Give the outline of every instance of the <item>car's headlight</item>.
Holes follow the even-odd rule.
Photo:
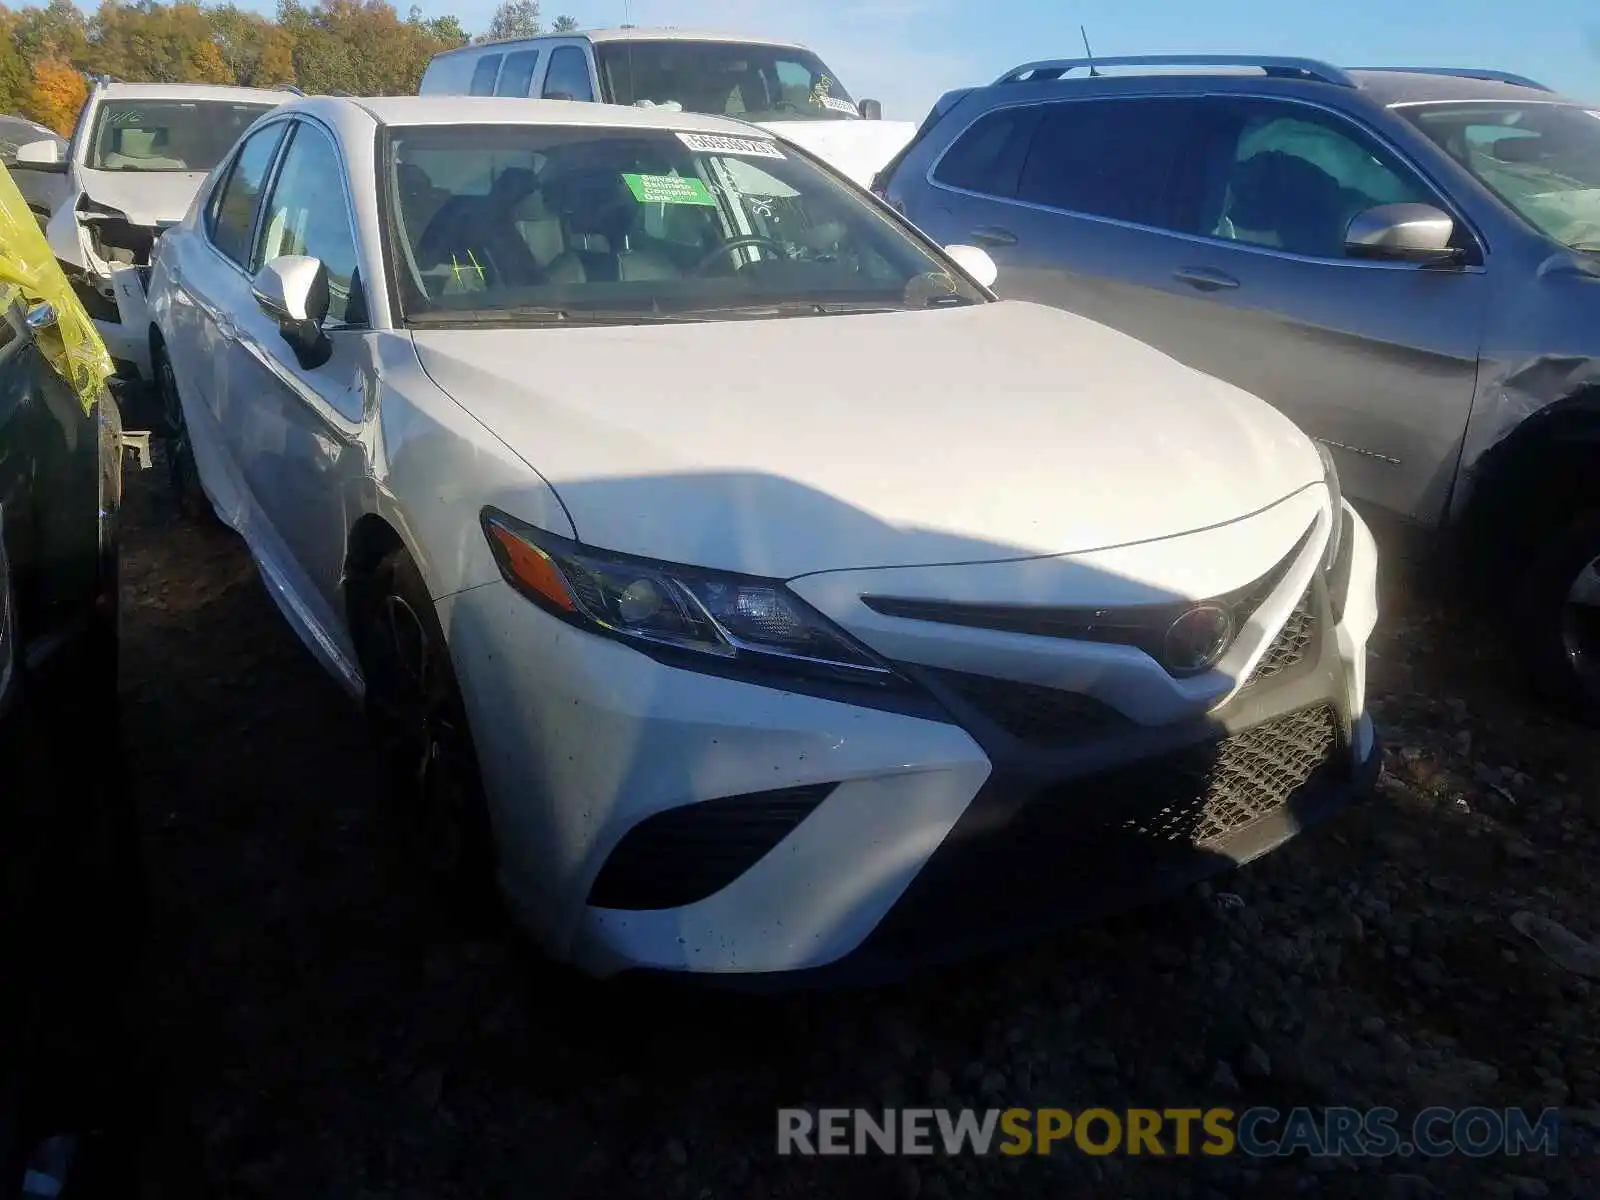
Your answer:
[[[530,526],[494,508],[483,509],[483,528],[504,578],[518,591],[557,617],[590,630],[624,640],[756,667],[877,683],[898,682],[894,672],[777,581],[649,560],[593,549]]]

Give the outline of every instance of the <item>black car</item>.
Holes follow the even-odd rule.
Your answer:
[[[113,1127],[128,1040],[120,1026],[120,993],[130,973],[138,890],[130,810],[119,774],[117,703],[118,600],[117,539],[124,438],[117,402],[104,389],[90,406],[54,368],[39,343],[56,336],[54,310],[0,284],[0,1197],[16,1197],[31,1166],[34,1190],[50,1194],[51,1161],[76,1160],[63,1195],[115,1194],[82,1182],[106,1161],[103,1131]]]

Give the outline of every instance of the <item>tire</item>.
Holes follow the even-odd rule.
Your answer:
[[[165,345],[159,343],[152,348],[152,370],[160,413],[169,486],[176,511],[198,524],[216,526],[220,522],[202,486],[183,412],[175,375]]]
[[[1600,509],[1590,509],[1554,533],[1538,549],[1521,578],[1514,607],[1523,654],[1534,687],[1542,696],[1590,721],[1600,724]]]
[[[366,684],[365,710],[374,737],[381,801],[395,813],[406,852],[457,916],[476,926],[499,913],[494,843],[475,748],[449,650],[433,603],[416,565],[402,548],[390,552],[369,575],[354,586],[353,630]]]

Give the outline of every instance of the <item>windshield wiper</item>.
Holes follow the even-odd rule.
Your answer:
[[[462,310],[434,310],[407,315],[407,323],[411,325],[534,325],[619,325],[669,323],[702,319],[697,317],[640,310],[566,309],[542,306],[515,306],[511,307]]]

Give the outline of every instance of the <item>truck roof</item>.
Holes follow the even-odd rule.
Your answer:
[[[715,42],[776,47],[788,49],[808,49],[803,44],[787,40],[717,31],[671,27],[628,27],[624,26],[572,31],[558,34],[547,33],[525,38],[508,39],[500,42],[474,44],[443,52],[434,57],[440,57],[554,39],[578,39],[597,44],[637,41],[674,41]]]

